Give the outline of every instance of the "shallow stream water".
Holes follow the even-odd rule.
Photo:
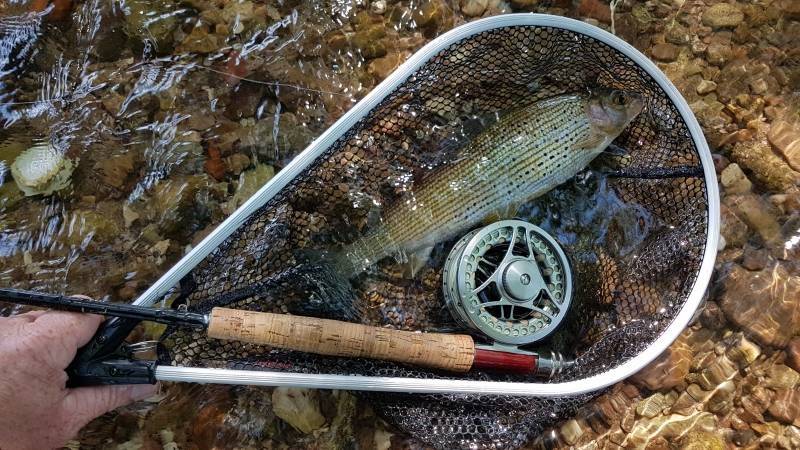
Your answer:
[[[6,0],[0,6],[0,285],[129,302],[140,294],[184,254],[418,48],[445,31],[476,18],[512,12],[541,12],[578,18],[611,31],[653,59],[677,87],[698,118],[714,156],[722,198],[722,243],[704,311],[659,360],[529,443],[525,447],[634,448],[800,448],[800,60],[800,3],[795,0],[679,0],[617,1],[593,0],[332,1],[320,2],[225,0]],[[166,386],[163,396],[110,413],[87,426],[70,448],[337,448],[348,449],[425,448],[425,436],[409,436],[377,418],[366,402],[345,392],[291,392],[239,387]],[[601,179],[591,175],[570,185],[573,191],[589,190],[584,211],[555,218],[549,211],[560,199],[522,211],[571,242],[570,227],[585,220],[611,232],[606,238],[624,255],[643,240],[652,222],[645,212],[620,204]],[[40,163],[12,171],[15,161],[33,147],[41,149]],[[137,328],[133,340],[154,339],[162,329],[150,326]],[[283,409],[288,394],[301,396],[294,414]],[[21,309],[0,304],[2,315]],[[626,236],[614,230],[641,230]]]

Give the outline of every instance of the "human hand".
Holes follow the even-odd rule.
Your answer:
[[[35,311],[6,318],[0,317],[0,450],[40,450],[63,446],[66,441],[76,436],[79,430],[94,418],[123,405],[150,397],[156,393],[157,387],[153,385],[107,386],[66,389],[67,376],[65,369],[76,355],[77,349],[88,342],[103,320],[102,316],[49,311]]]

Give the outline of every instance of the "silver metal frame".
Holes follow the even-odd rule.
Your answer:
[[[635,357],[599,375],[564,383],[517,383],[377,377],[246,371],[165,366],[157,368],[156,378],[164,381],[320,388],[381,391],[469,393],[523,395],[549,397],[580,394],[597,390],[615,383],[637,372],[657,357],[674,341],[689,322],[703,298],[712,273],[717,250],[720,222],[719,192],[710,152],[700,127],[687,104],[674,86],[655,65],[635,48],[613,35],[586,23],[561,17],[537,14],[511,14],[474,21],[447,32],[422,48],[329,128],[136,300],[133,304],[152,305],[229,236],[254,212],[280,191],[361,118],[367,114],[410,75],[442,49],[471,35],[496,28],[515,26],[542,26],[570,30],[604,42],[632,59],[657,82],[677,108],[686,123],[698,151],[704,169],[708,207],[708,231],[704,257],[693,289],[683,307],[660,337]]]

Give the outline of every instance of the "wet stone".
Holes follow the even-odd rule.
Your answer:
[[[739,247],[746,242],[748,235],[748,227],[729,207],[723,204],[721,207],[721,217],[722,221],[721,234],[729,246]]]
[[[705,10],[702,16],[702,20],[703,24],[716,28],[733,28],[740,24],[744,19],[744,14],[738,5],[726,3],[718,3]]]
[[[317,391],[306,389],[279,387],[274,389],[272,396],[272,405],[274,414],[302,433],[309,433],[322,427],[325,423],[326,419],[321,413],[318,395]]]
[[[659,390],[668,389],[681,384],[688,373],[692,358],[692,350],[686,342],[682,334],[664,353],[638,373],[631,378],[633,382],[654,391]]]
[[[800,419],[800,389],[784,389],[777,390],[772,403],[768,409],[769,414],[782,423],[788,424],[792,424],[796,422],[799,424],[798,419]]]
[[[489,0],[461,0],[461,10],[466,16],[471,17],[477,17],[482,15],[486,10],[489,4]]]
[[[748,192],[752,189],[752,184],[740,168],[738,164],[734,163],[727,166],[722,172],[720,178],[721,183],[725,189],[726,193],[733,194],[742,194]]]
[[[702,80],[698,85],[696,89],[697,93],[701,95],[705,95],[716,90],[717,84],[713,81],[706,80]]]
[[[707,46],[706,52],[707,58],[709,63],[720,66],[730,59],[733,55],[733,51],[730,45],[722,43],[712,43]]]
[[[563,424],[560,429],[560,433],[565,442],[570,445],[574,445],[583,434],[584,433],[583,429],[578,421],[574,419],[571,419]]]
[[[800,337],[796,337],[791,340],[789,344],[786,348],[787,355],[786,364],[794,370],[800,373]]]
[[[784,266],[777,264],[756,272],[751,272],[739,266],[734,266],[724,283],[725,289],[720,302],[722,308],[729,320],[740,327],[758,343],[780,348],[786,346],[800,325],[800,277],[790,276]]]
[[[785,121],[779,121],[772,124],[767,136],[770,143],[784,158],[793,169],[800,171],[800,127],[789,123]]]
[[[651,51],[651,55],[657,60],[666,62],[670,62],[676,60],[678,56],[680,48],[675,45],[668,43],[662,43],[656,45],[652,47]]]
[[[751,271],[759,271],[765,268],[768,262],[769,256],[769,252],[765,249],[758,249],[751,247],[746,247],[744,253],[742,264],[743,267]]]
[[[765,243],[770,244],[775,244],[780,238],[780,226],[777,220],[775,211],[764,201],[760,198],[752,194],[728,196],[725,201],[747,225],[758,233]]]

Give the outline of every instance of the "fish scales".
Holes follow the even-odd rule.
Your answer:
[[[641,105],[614,119],[625,123],[615,123],[613,129],[598,130],[597,109],[593,110],[588,95],[575,94],[556,97],[510,112],[475,138],[461,154],[461,158],[443,167],[416,183],[404,199],[387,208],[380,226],[346,248],[337,265],[349,271],[367,267],[388,255],[424,249],[451,238],[477,224],[492,213],[498,213],[540,196],[572,177],[589,164],[621,131],[640,110]],[[610,120],[600,112],[601,120]]]

